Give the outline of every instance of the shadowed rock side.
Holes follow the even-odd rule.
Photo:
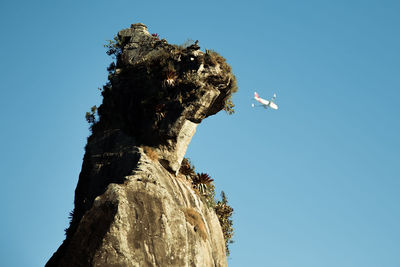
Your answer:
[[[199,123],[205,118],[225,108],[231,95],[236,89],[235,78],[225,60],[214,52],[202,53],[196,43],[185,48],[172,45],[149,34],[144,24],[133,24],[131,28],[119,31],[116,49],[116,64],[110,67],[109,83],[103,88],[103,102],[98,111],[99,119],[92,127],[93,133],[89,138],[77,187],[70,227],[66,231],[66,239],[45,266],[226,266],[225,240],[217,217],[213,208],[209,208],[194,191],[191,182],[178,171],[189,143]],[[144,146],[153,153],[144,152]]]

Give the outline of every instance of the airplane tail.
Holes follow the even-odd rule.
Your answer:
[[[259,96],[257,92],[254,92],[254,96],[255,98],[259,98]]]

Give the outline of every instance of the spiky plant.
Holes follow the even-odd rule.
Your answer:
[[[70,211],[68,216],[69,224],[70,225],[71,225],[74,215],[74,209],[71,211]],[[69,227],[64,229],[66,237],[67,236],[70,234],[70,226]]]
[[[193,177],[195,174],[194,168],[191,164],[190,160],[186,158],[185,157],[182,161],[181,166],[179,171],[184,175]]]
[[[178,76],[176,72],[173,68],[168,68],[164,73],[165,78],[163,82],[163,86],[166,87],[171,87],[175,86],[175,83]]]
[[[193,182],[193,186],[198,189],[198,190],[202,195],[206,195],[208,187],[213,181],[209,175],[205,173],[198,173],[197,175],[192,178]]]

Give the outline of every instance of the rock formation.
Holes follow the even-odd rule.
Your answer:
[[[224,236],[216,213],[193,187],[191,179],[180,171],[182,161],[189,143],[198,125],[203,119],[224,109],[229,111],[232,107],[230,97],[236,90],[236,82],[229,66],[222,57],[212,51],[201,52],[197,42],[187,47],[172,45],[154,35],[150,35],[144,24],[133,24],[131,28],[120,31],[114,42],[110,42],[108,53],[116,56],[116,63],[109,66],[109,82],[102,88],[103,101],[98,110],[98,120],[93,114],[88,114],[91,124],[92,134],[88,139],[81,171],[75,193],[74,210],[71,214],[71,225],[66,231],[66,239],[45,266],[227,266]]]

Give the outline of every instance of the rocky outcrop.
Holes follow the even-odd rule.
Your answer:
[[[204,203],[199,193],[194,190],[190,179],[179,171],[185,152],[198,124],[205,118],[222,110],[231,108],[229,98],[236,89],[235,79],[224,59],[212,51],[202,52],[196,42],[188,47],[176,46],[149,34],[144,24],[133,24],[131,28],[120,31],[114,43],[110,43],[109,53],[115,55],[117,63],[110,66],[109,83],[103,87],[103,102],[98,111],[98,121],[92,120],[92,134],[88,139],[83,164],[75,194],[74,208],[70,226],[66,232],[66,239],[45,266],[226,266],[225,240],[215,210]]]

